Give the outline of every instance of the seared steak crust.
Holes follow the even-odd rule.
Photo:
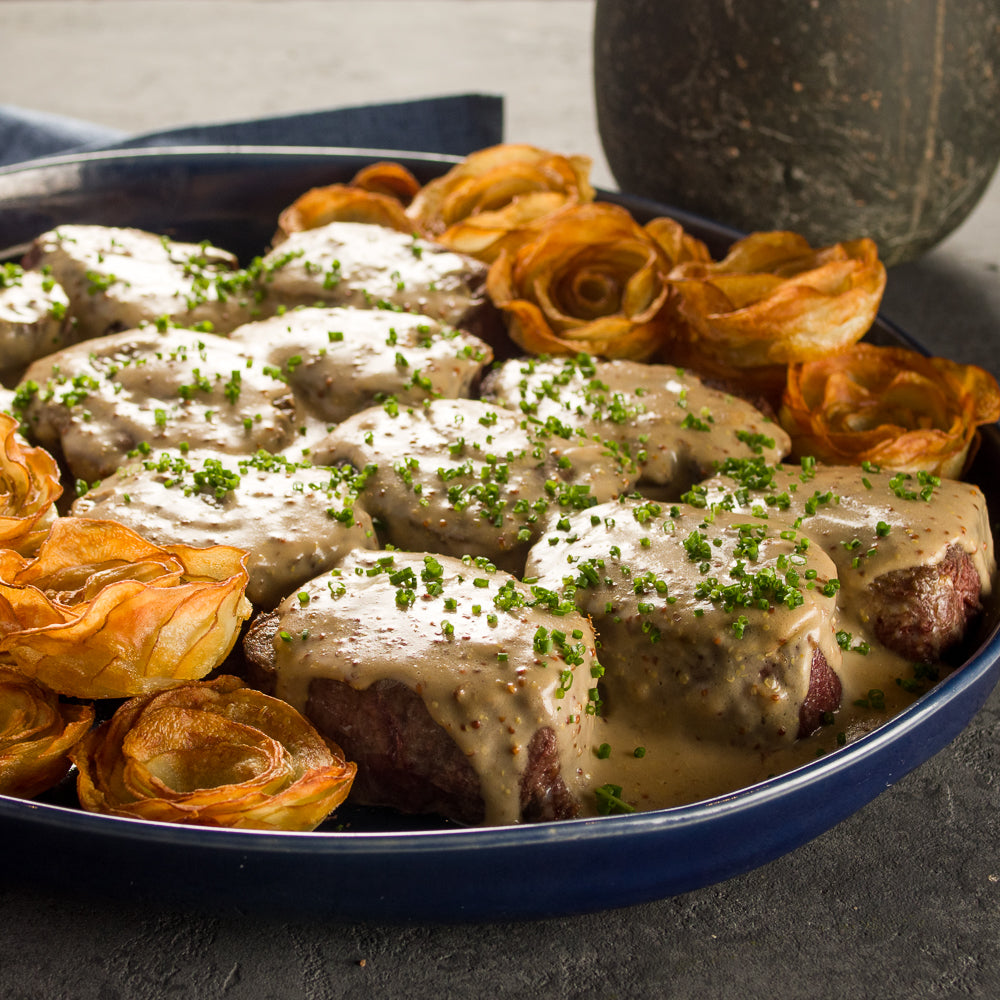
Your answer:
[[[579,813],[579,803],[565,785],[560,769],[556,735],[550,727],[542,727],[535,732],[529,744],[529,754],[528,765],[521,779],[520,798],[523,819],[530,821],[546,821],[572,818]]]
[[[242,647],[245,664],[243,673],[248,684],[268,694],[274,694],[276,674],[275,652],[273,645],[273,637],[278,627],[278,616],[276,611],[269,611],[255,616],[243,635]]]
[[[916,662],[932,662],[940,660],[945,651],[963,638],[969,622],[980,610],[981,579],[971,557],[960,546],[952,544],[938,563],[888,572],[875,579],[868,589],[874,601],[872,620],[874,633],[886,647]]]
[[[825,713],[834,712],[840,707],[842,695],[842,684],[838,674],[831,668],[821,648],[814,651],[810,667],[809,687],[805,698],[801,704],[799,712],[799,726],[798,737],[803,738],[815,732],[822,724]]]
[[[484,822],[485,808],[476,772],[447,733],[432,718],[420,696],[404,684],[390,679],[379,680],[364,690],[357,690],[345,682],[319,677],[311,682],[306,714],[319,731],[342,747],[347,758],[358,764],[358,772],[351,793],[351,800],[360,804],[386,806],[413,814],[434,813],[470,826]],[[550,727],[540,727],[534,734],[528,746],[528,764],[521,779],[520,800],[522,818],[527,821],[545,821],[572,818],[580,808],[561,777],[556,737]]]
[[[358,804],[389,807],[410,814],[435,814],[465,825],[483,824],[488,818],[480,775],[447,730],[433,718],[420,692],[392,677],[382,677],[362,688],[333,677],[315,676],[309,681],[304,713],[321,734],[337,743],[358,768],[349,799]],[[525,743],[526,760],[516,789],[519,817],[527,822],[570,819],[579,813],[579,801],[564,781],[557,735],[550,724],[540,722]],[[276,634],[281,626],[281,610],[257,615],[243,638],[247,682],[273,692],[277,675]]]

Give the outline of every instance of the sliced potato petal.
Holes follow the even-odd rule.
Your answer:
[[[281,212],[278,221],[278,230],[272,242],[277,246],[291,233],[317,228],[336,221],[375,224],[406,233],[414,232],[415,225],[407,216],[403,205],[394,197],[343,184],[336,184],[307,191]]]
[[[468,254],[486,262],[494,261],[503,250],[514,247],[531,232],[535,224],[564,207],[592,202],[595,192],[589,182],[590,158],[582,156],[564,156],[527,144],[500,144],[473,153],[442,176],[431,181],[420,189],[407,211],[420,230],[450,249]]]
[[[680,223],[670,217],[656,217],[645,225],[645,230],[657,243],[665,253],[673,266],[691,262],[710,262],[711,258],[709,250],[703,242],[687,232]]]
[[[794,458],[809,455],[831,464],[873,463],[889,469],[913,473],[922,471],[950,478],[960,478],[971,456],[979,425],[1000,419],[1000,388],[992,375],[978,367],[923,355],[903,348],[858,344],[828,359],[794,364],[789,369],[780,415],[781,423],[792,437]]]
[[[95,712],[90,705],[61,703],[55,693],[41,684],[6,666],[0,666],[0,793],[22,798],[31,798],[54,786],[68,773],[70,766],[69,752],[90,729]]]
[[[707,374],[740,382],[756,391],[780,393],[787,364],[830,356],[856,343],[873,324],[884,291],[886,275],[874,242],[865,238],[815,250],[798,234],[779,231],[754,233],[735,243],[725,258],[715,263],[696,260],[680,263],[671,271],[670,282],[679,294],[678,311],[686,325],[683,335],[666,348],[666,357]]]
[[[0,413],[0,546],[28,554],[34,552],[56,517],[55,503],[63,492],[57,463],[44,449],[29,446],[19,437],[17,420],[5,413]]]
[[[408,206],[420,189],[420,184],[411,172],[401,164],[390,161],[379,161],[363,168],[357,172],[350,182],[352,187],[394,198],[404,206]]]
[[[520,195],[501,210],[484,211],[468,216],[450,226],[435,239],[452,250],[491,263],[503,251],[516,249],[543,220],[566,205],[564,196],[555,192],[536,191]]]
[[[409,170],[397,163],[384,161],[374,163],[360,170],[347,184],[337,183],[308,190],[280,213],[277,230],[271,243],[277,246],[292,233],[321,227],[336,221],[354,222],[379,225],[407,233],[414,232],[417,228],[404,212],[421,186]]]
[[[522,348],[532,353],[571,354],[582,351],[609,358],[649,359],[667,336],[673,319],[665,308],[671,293],[665,277],[673,263],[660,244],[621,207],[601,202],[562,209],[543,223],[515,252],[503,251],[489,271],[487,290],[493,302],[504,314],[510,336]]]
[[[303,716],[288,704],[245,686],[238,678],[222,676],[212,681],[192,682],[164,692],[136,697],[122,705],[110,720],[94,730],[72,753],[79,771],[78,792],[82,806],[91,811],[158,821],[224,827],[313,831],[344,799],[350,790],[357,766],[345,760],[339,747],[323,739]]]
[[[169,686],[181,681],[205,676],[228,655],[251,608],[244,595],[247,580],[244,551],[224,545],[198,549],[180,545],[156,546],[116,522],[64,517],[56,522],[35,559],[15,559],[9,552],[0,554],[0,653],[13,661],[18,669],[61,693],[82,698],[124,697]]]

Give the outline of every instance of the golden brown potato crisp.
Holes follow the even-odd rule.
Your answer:
[[[668,346],[665,359],[690,366],[703,373],[737,381],[759,391],[781,390],[787,364],[826,357],[857,342],[873,324],[885,288],[886,274],[873,241],[865,238],[814,250],[802,236],[784,231],[754,233],[735,243],[725,258],[715,263],[699,261],[681,263],[671,271],[670,282],[680,295],[679,312],[686,325],[685,335]]]
[[[278,245],[292,233],[320,227],[335,221],[345,221],[380,225],[403,232],[415,232],[417,227],[404,212],[421,186],[409,170],[400,164],[386,161],[371,164],[361,170],[346,184],[337,183],[311,189],[303,194],[280,213],[277,230],[271,243]]]
[[[272,241],[276,246],[292,233],[321,227],[335,221],[375,224],[406,233],[413,232],[415,228],[400,202],[391,196],[367,191],[347,185],[338,184],[309,190],[279,214],[278,231]]]
[[[685,240],[675,229],[641,227],[624,208],[608,203],[593,203],[562,210],[537,229],[537,233],[514,252],[504,251],[491,267],[486,288],[494,304],[504,313],[509,335],[523,349],[535,354],[565,355],[582,352],[611,359],[648,360],[670,334],[674,319],[666,307],[671,293],[666,277],[674,263],[667,246],[682,254],[699,254],[700,243]]]
[[[47,532],[56,515],[55,503],[63,492],[58,465],[49,453],[40,448],[31,447],[21,440],[17,432],[18,422],[8,414],[0,413],[0,546],[13,549],[23,554],[32,554]]]
[[[502,249],[516,247],[534,224],[567,206],[592,202],[595,192],[589,182],[590,159],[583,156],[564,156],[526,144],[501,144],[473,153],[442,176],[423,186],[408,209],[408,214],[424,234],[454,251],[464,253],[488,263],[496,259]]]
[[[61,703],[55,693],[15,670],[0,665],[0,794],[23,798],[32,798],[57,784],[70,770],[69,751],[89,730],[95,715],[91,705]]]
[[[950,478],[959,478],[966,467],[979,425],[1000,419],[1000,390],[994,377],[979,367],[926,356],[903,348],[859,344],[829,359],[791,365],[780,413],[781,422],[792,438],[794,458],[809,454],[829,464],[855,464],[868,461],[888,469],[912,473],[923,471]]]
[[[109,721],[91,732],[71,755],[79,770],[78,791],[81,804],[89,811],[166,822],[222,827],[304,831],[314,830],[347,796],[354,778],[356,765],[345,761],[338,747],[322,738],[307,720],[288,704],[245,686],[238,678],[222,676],[212,681],[186,683],[165,692],[137,697],[123,704]]]
[[[219,665],[231,649],[251,608],[243,593],[247,583],[244,550],[222,545],[199,549],[181,545],[157,546],[116,522],[78,518],[58,518],[35,558],[26,559],[9,550],[0,551],[0,655],[59,693],[80,698],[119,698],[164,688],[181,681],[200,678]]]

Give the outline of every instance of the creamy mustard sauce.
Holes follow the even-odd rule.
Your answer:
[[[799,522],[803,531],[826,551],[837,567],[845,606],[862,605],[864,592],[874,578],[888,572],[939,562],[949,546],[956,545],[972,557],[985,594],[990,594],[996,565],[985,497],[973,483],[895,473],[871,468],[781,465],[768,467],[763,463],[707,479],[697,492],[699,502],[754,516],[756,510],[759,521],[790,526]]]
[[[245,346],[250,353],[283,370],[294,393],[321,419],[337,423],[363,409],[392,396],[403,406],[418,403],[426,399],[468,397],[483,368],[492,360],[492,351],[484,341],[429,317],[386,310],[314,307],[291,310],[282,316],[243,325],[231,334],[230,339]]]
[[[590,623],[577,613],[554,614],[544,606],[530,606],[536,598],[525,584],[485,563],[417,553],[360,553],[348,557],[338,571],[310,582],[279,606],[280,622],[275,641],[277,664],[276,694],[304,712],[312,678],[335,678],[362,689],[383,678],[398,680],[419,693],[432,717],[454,740],[479,776],[487,824],[514,823],[520,820],[520,780],[526,766],[530,739],[541,726],[551,726],[556,737],[562,776],[569,789],[579,796],[595,717],[588,707],[594,685],[595,639]]]
[[[618,460],[589,439],[564,439],[530,423],[520,414],[481,401],[437,399],[412,408],[389,405],[367,409],[340,424],[313,452],[315,459],[329,465],[348,462],[360,469],[372,467],[371,481],[363,496],[366,508],[383,523],[387,541],[402,548],[486,556],[505,569],[520,572],[528,545],[538,537],[548,518],[564,510],[616,496],[629,482]]]
[[[699,379],[674,366],[622,361],[603,361],[582,357],[546,360],[531,357],[509,360],[489,375],[483,397],[541,420],[554,420],[572,427],[575,433],[617,448],[634,462],[633,485],[648,495],[658,493],[675,498],[687,487],[711,473],[717,463],[731,456],[761,455],[773,462],[789,453],[790,441],[784,430],[744,400],[704,385]]]
[[[69,315],[69,300],[63,289],[48,275],[36,270],[24,270],[17,265],[0,265],[0,375],[6,378],[18,374],[31,362],[73,342],[76,335],[76,324]]]
[[[382,305],[436,318],[455,326],[482,301],[486,267],[469,258],[443,250],[438,244],[376,225],[346,222],[334,222],[318,228],[294,233],[263,258],[267,295],[264,306],[273,312],[279,306],[311,306],[320,303],[368,309]]]
[[[683,725],[674,728],[667,717],[660,724],[638,723],[627,717],[611,715],[597,720],[593,740],[607,743],[612,750],[605,760],[591,754],[587,778],[592,789],[610,782],[622,786],[624,799],[638,811],[683,805],[730,793],[792,770],[837,750],[881,725],[908,706],[918,697],[901,688],[896,679],[913,680],[913,666],[884,648],[874,646],[868,656],[844,650],[840,672],[843,689],[841,707],[830,724],[808,737],[767,752],[723,741],[700,738]],[[867,706],[872,690],[884,693],[884,708],[874,709]],[[860,624],[842,617],[840,625],[860,631]],[[940,677],[947,676],[948,668],[940,667]],[[584,802],[593,810],[593,799]]]
[[[137,327],[166,317],[179,325],[194,326],[208,321],[216,333],[229,330],[253,317],[256,308],[245,288],[234,287],[230,280],[237,275],[238,261],[231,253],[206,244],[179,243],[142,230],[91,225],[65,225],[40,236],[35,242],[31,255],[36,268],[45,268],[66,291],[83,337],[87,338]]]
[[[246,595],[256,608],[271,609],[296,587],[331,567],[352,549],[378,547],[370,518],[355,495],[353,473],[261,453],[244,457],[176,451],[160,451],[149,457],[130,461],[72,504],[72,515],[117,520],[157,544],[230,545],[246,550],[249,579]]]
[[[292,443],[298,432],[294,400],[280,371],[272,370],[237,345],[221,337],[176,328],[161,332],[149,327],[85,341],[33,363],[20,384],[27,397],[24,418],[30,433],[41,445],[63,453],[73,475],[90,483],[111,475],[141,442],[152,449],[175,448],[181,443],[226,454],[251,454],[261,448],[276,453]]]
[[[843,686],[841,706],[827,725],[810,737],[765,752],[749,750],[730,741],[706,739],[691,733],[682,719],[672,724],[668,713],[660,723],[612,713],[598,720],[597,738],[613,747],[610,757],[591,760],[590,777],[594,787],[609,781],[622,785],[625,798],[639,810],[679,805],[730,792],[792,769],[840,748],[889,720],[950,671],[946,664],[919,666],[885,648],[871,633],[865,587],[878,575],[936,562],[950,545],[957,544],[974,559],[984,595],[991,593],[996,564],[984,496],[973,484],[946,480],[931,484],[885,472],[817,466],[808,470],[784,465],[775,469],[772,486],[741,494],[737,477],[720,475],[708,481],[699,499],[765,515],[747,521],[787,531],[799,521],[799,531],[820,546],[836,565],[841,586],[837,594],[836,626],[845,647],[836,670]],[[788,494],[792,502],[787,509],[765,501]],[[817,494],[824,500],[810,503]]]
[[[922,565],[958,541],[973,557],[988,593],[994,562],[981,492],[967,483],[937,482],[926,501],[890,474],[852,469],[776,469],[780,497],[795,482],[810,485],[793,507],[741,513],[682,504],[661,508],[639,498],[609,503],[572,514],[562,527],[552,527],[529,554],[526,579],[550,591],[571,595],[596,628],[598,657],[606,672],[600,689],[608,698],[574,771],[584,813],[597,811],[597,788],[620,785],[622,799],[636,809],[664,808],[730,792],[792,769],[851,742],[900,711],[948,669],[939,665],[925,672],[885,648],[869,633],[863,592],[849,584],[827,591],[827,585],[854,571],[854,537],[871,530],[877,555],[865,555],[869,574],[877,557],[882,572]],[[332,660],[351,658],[351,682],[362,687],[386,675],[421,689],[441,669],[432,634],[425,634],[415,655],[398,657],[388,671],[383,662],[401,618],[389,611],[370,632],[371,616],[359,610]],[[752,569],[795,569],[803,601],[787,608],[771,594],[769,609],[726,608],[693,590],[708,577],[718,580],[739,560]],[[808,668],[813,650],[819,647],[843,683],[841,706],[816,734],[796,739],[798,711],[808,683]],[[310,678],[333,669],[319,652],[302,659],[294,642],[279,641],[278,671],[285,696],[301,702]],[[462,681],[467,703],[491,706],[482,719],[487,722],[504,690],[495,670],[485,669]],[[763,658],[776,664],[768,683],[761,684],[755,668]],[[441,723],[441,696],[427,699],[434,717]],[[599,586],[583,586],[589,568],[597,568]],[[479,731],[484,756],[494,738]],[[655,644],[643,624],[662,629]],[[753,559],[748,556],[747,536],[757,544]],[[288,616],[299,611],[291,599],[284,604]],[[310,634],[321,646],[328,633]],[[741,615],[747,620],[738,632],[733,627]],[[824,504],[810,501],[831,492]]]

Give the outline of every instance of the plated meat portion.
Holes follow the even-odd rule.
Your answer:
[[[51,276],[40,271],[25,270],[16,264],[0,264],[0,376],[6,379],[16,377],[33,361],[74,342],[77,337],[77,326],[69,313],[69,301],[67,295]]]
[[[772,416],[777,397],[755,406],[672,365],[571,355],[510,358],[515,343],[560,351],[579,343],[614,357],[671,357],[673,311],[678,260],[706,257],[673,220],[655,220],[603,245],[586,206],[561,210],[536,229],[565,236],[529,261],[536,225],[504,224],[505,253],[489,266],[403,229],[341,220],[294,232],[247,266],[210,244],[184,244],[138,230],[73,225],[41,235],[22,264],[0,268],[0,380],[18,386],[7,402],[34,448],[6,447],[11,513],[5,642],[30,664],[41,597],[63,640],[84,589],[99,598],[120,578],[152,573],[141,607],[161,606],[161,570],[182,550],[195,579],[225,547],[225,611],[193,619],[214,645],[200,676],[222,666],[254,604],[255,618],[242,637],[244,680],[293,705],[358,768],[350,800],[470,824],[505,824],[673,806],[747,787],[846,744],[900,712],[954,662],[997,569],[985,499],[976,487],[927,475],[783,463],[794,442]],[[135,658],[158,686],[180,678],[168,627],[128,607],[98,641],[72,630],[58,648],[73,672],[90,663],[100,685],[57,689],[74,698],[117,698],[131,689],[107,686],[103,649],[148,637],[159,658]],[[537,280],[502,296],[487,279],[515,250]],[[946,364],[940,378],[959,380],[970,433],[990,416],[974,403],[983,381]],[[66,539],[84,530],[100,535],[100,562]],[[730,273],[734,307],[759,273]],[[892,390],[905,410],[916,383],[903,379]],[[35,492],[49,505],[37,518],[23,498]],[[137,564],[127,552],[171,549]],[[177,743],[189,747],[191,731],[180,723]],[[79,495],[65,517],[71,479]],[[582,228],[564,231],[567,210]]]
[[[995,566],[994,547],[984,495],[975,485],[924,474],[911,475],[854,466],[824,466],[809,461],[800,466],[770,466],[762,460],[728,463],[717,475],[694,490],[690,498],[702,505],[766,516],[768,523],[797,527],[825,551],[835,563],[840,587],[838,601],[873,638],[905,658],[923,663],[938,661],[962,638],[981,605],[981,595],[990,593]]]
[[[81,339],[96,337],[163,320],[189,327],[209,322],[214,332],[225,332],[251,318],[255,310],[252,282],[239,269],[235,255],[206,243],[192,244],[172,241],[166,237],[136,229],[86,225],[65,225],[38,236],[25,259],[25,266],[48,272],[66,291]]]
[[[64,458],[73,476],[89,483],[110,476],[137,447],[157,449],[186,445],[227,454],[251,454],[260,449],[277,453],[291,443],[297,431],[295,402],[279,371],[271,371],[237,344],[217,336],[176,329],[161,333],[151,326],[88,341],[65,349],[33,363],[24,376],[19,393],[26,433],[36,442]]]
[[[818,729],[824,713],[838,709],[842,689],[837,673],[842,657],[836,638],[836,570],[830,559],[796,534],[721,513],[707,520],[696,508],[678,506],[668,511],[650,501],[628,498],[571,515],[562,529],[539,542],[529,553],[525,575],[572,600],[593,623],[600,640],[605,714],[609,720],[625,717],[640,725],[686,731],[695,739],[734,743],[769,752]]]
[[[282,370],[294,394],[320,419],[337,423],[360,410],[393,396],[402,406],[437,397],[455,398],[469,396],[484,367],[492,360],[492,349],[478,338],[426,316],[386,310],[336,307],[295,309],[273,318],[243,325],[230,335],[230,339],[243,345],[256,357]]]
[[[589,623],[549,591],[527,585],[482,561],[419,553],[354,552],[334,572],[312,580],[273,613],[256,619],[245,641],[245,651],[258,670],[273,677],[273,692],[299,709],[359,766],[352,799],[409,811],[434,811],[465,823],[512,823],[527,819],[564,819],[577,813],[593,725],[597,665],[594,633]]]
[[[744,400],[704,385],[696,377],[672,365],[647,364],[630,361],[602,361],[583,355],[554,359],[522,358],[510,360],[492,371],[484,382],[483,398],[526,414],[531,420],[563,423],[576,438],[605,441],[633,466],[633,483],[643,494],[672,499],[714,471],[716,464],[730,457],[762,455],[775,462],[788,453],[790,442],[782,428]]]
[[[249,580],[245,594],[256,608],[270,609],[301,584],[329,568],[352,549],[377,547],[370,518],[357,497],[359,483],[353,469],[338,469],[297,462],[262,451],[245,457],[173,450],[133,459],[73,503],[72,515],[116,520],[156,543],[205,546],[226,543],[246,550]]]
[[[507,409],[479,401],[439,399],[418,407],[402,408],[393,401],[381,407],[372,407],[346,420],[313,448],[313,458],[326,464],[348,464],[371,471],[364,501],[388,543],[402,548],[486,557],[508,571],[520,571],[529,545],[540,535],[546,520],[617,495],[629,483],[616,456],[607,454],[601,445],[580,438],[567,439]]]
[[[390,308],[424,315],[474,331],[485,302],[486,266],[472,259],[446,250],[432,242],[377,225],[349,222],[333,222],[321,227],[292,234],[263,258],[264,308],[273,313],[278,307],[340,305],[365,309]]]

